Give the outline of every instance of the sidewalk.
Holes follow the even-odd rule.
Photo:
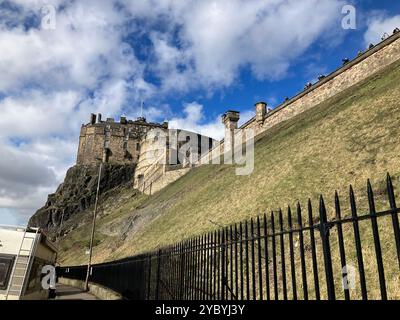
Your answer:
[[[83,291],[82,289],[76,288],[70,286],[59,284],[57,284],[56,291],[56,300],[98,300],[98,298],[91,294]]]

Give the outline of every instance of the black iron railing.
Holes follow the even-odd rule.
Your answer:
[[[281,210],[230,226],[177,244],[154,252],[108,263],[93,265],[90,275],[90,281],[100,284],[120,293],[127,299],[204,300],[217,300],[324,299],[377,299],[398,298],[400,283],[400,254],[399,209],[396,205],[394,191],[391,178],[388,173],[385,191],[380,193],[380,203],[384,197],[389,205],[387,210],[377,212],[372,187],[369,180],[367,184],[368,213],[363,215],[358,214],[354,192],[351,186],[349,193],[349,214],[343,216],[338,193],[334,197],[334,218],[328,219],[325,201],[321,195],[319,202],[319,215],[315,217],[310,199],[307,205],[307,217],[303,217],[301,203],[297,204],[295,216],[289,206],[285,218]],[[86,266],[61,267],[59,276],[81,280],[85,280]],[[390,279],[386,278],[385,267],[390,269]],[[390,251],[394,254],[385,254],[385,260],[382,254]],[[385,242],[380,241],[383,233],[385,237]],[[366,240],[365,234],[373,234]],[[369,291],[374,292],[371,297]]]

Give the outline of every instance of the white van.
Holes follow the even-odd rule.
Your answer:
[[[49,291],[42,288],[41,282],[42,276],[42,267],[45,265],[54,265],[57,257],[57,251],[55,246],[47,239],[46,235],[37,228],[9,226],[0,225],[0,300],[39,300],[48,298]]]

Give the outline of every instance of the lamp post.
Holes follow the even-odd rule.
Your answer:
[[[85,283],[85,290],[88,291],[88,285],[91,266],[92,255],[93,249],[94,236],[95,232],[95,228],[97,212],[98,197],[99,193],[102,170],[103,163],[101,158],[96,158],[96,160],[101,160],[99,168],[98,179],[97,189],[96,194],[94,210],[93,216],[92,229],[90,244],[89,251],[89,259],[88,263],[87,272]]]

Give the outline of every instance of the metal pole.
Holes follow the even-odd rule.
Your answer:
[[[56,242],[58,242],[59,239],[61,234],[62,227],[64,216],[64,210],[61,216],[61,219],[57,234],[56,238]]]
[[[99,171],[97,188],[96,195],[94,210],[92,228],[92,229],[89,252],[89,262],[88,262],[86,278],[85,283],[85,290],[88,291],[88,284],[90,272],[92,256],[95,227],[97,212],[98,197],[99,193],[102,170],[102,167],[103,163],[101,162],[100,164]]]

